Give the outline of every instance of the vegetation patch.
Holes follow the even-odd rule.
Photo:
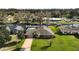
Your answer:
[[[21,40],[17,43],[16,48],[14,51],[19,51],[21,48],[25,40],[26,39],[23,39]]]

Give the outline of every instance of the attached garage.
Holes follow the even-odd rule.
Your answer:
[[[33,37],[33,33],[37,30],[34,28],[29,28],[26,30],[26,34],[24,34],[28,37]]]

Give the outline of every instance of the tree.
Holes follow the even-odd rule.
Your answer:
[[[11,40],[11,36],[10,36],[8,31],[4,29],[6,28],[2,27],[0,29],[0,46],[1,46],[5,43]]]
[[[24,33],[22,32],[24,31],[18,31],[17,35],[19,39],[24,39],[25,37]]]

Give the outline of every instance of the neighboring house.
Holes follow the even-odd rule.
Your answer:
[[[15,29],[14,31],[15,26],[11,25],[7,25],[6,27],[6,31],[7,29],[10,33],[11,34],[15,34]]]
[[[44,17],[43,19],[43,23],[44,22],[48,24],[56,23],[63,20],[64,22],[64,18],[50,18]]]
[[[49,22],[49,24],[56,23],[57,25],[57,22],[64,21],[64,19],[62,18],[48,18]]]
[[[5,21],[8,23],[10,23],[14,22],[14,16],[10,15],[7,16]]]
[[[79,22],[79,18],[78,20],[77,17],[73,17],[71,20],[71,21],[75,21]]]
[[[19,31],[23,31],[24,33],[24,28],[21,26],[17,25],[14,29],[17,34],[18,32]]]
[[[61,29],[59,31],[63,34],[79,34],[79,24],[71,24],[73,25],[68,25],[58,29]]]
[[[10,24],[6,26],[6,31],[7,29],[10,33],[11,34],[15,34],[19,31],[23,31],[24,33],[24,28],[22,26],[18,25],[15,26],[15,25]]]
[[[63,34],[79,34],[79,29],[60,29],[60,32]]]
[[[64,21],[69,22],[73,19],[65,18],[64,17]]]
[[[57,22],[63,20],[63,18],[48,18],[49,21]]]
[[[50,20],[46,17],[45,16],[42,20],[44,21],[42,22],[46,22]]]

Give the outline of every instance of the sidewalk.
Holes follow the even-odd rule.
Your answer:
[[[25,40],[25,41],[22,47],[23,48],[25,48],[25,51],[31,51],[31,47],[33,39],[32,38],[28,38],[26,39]]]

